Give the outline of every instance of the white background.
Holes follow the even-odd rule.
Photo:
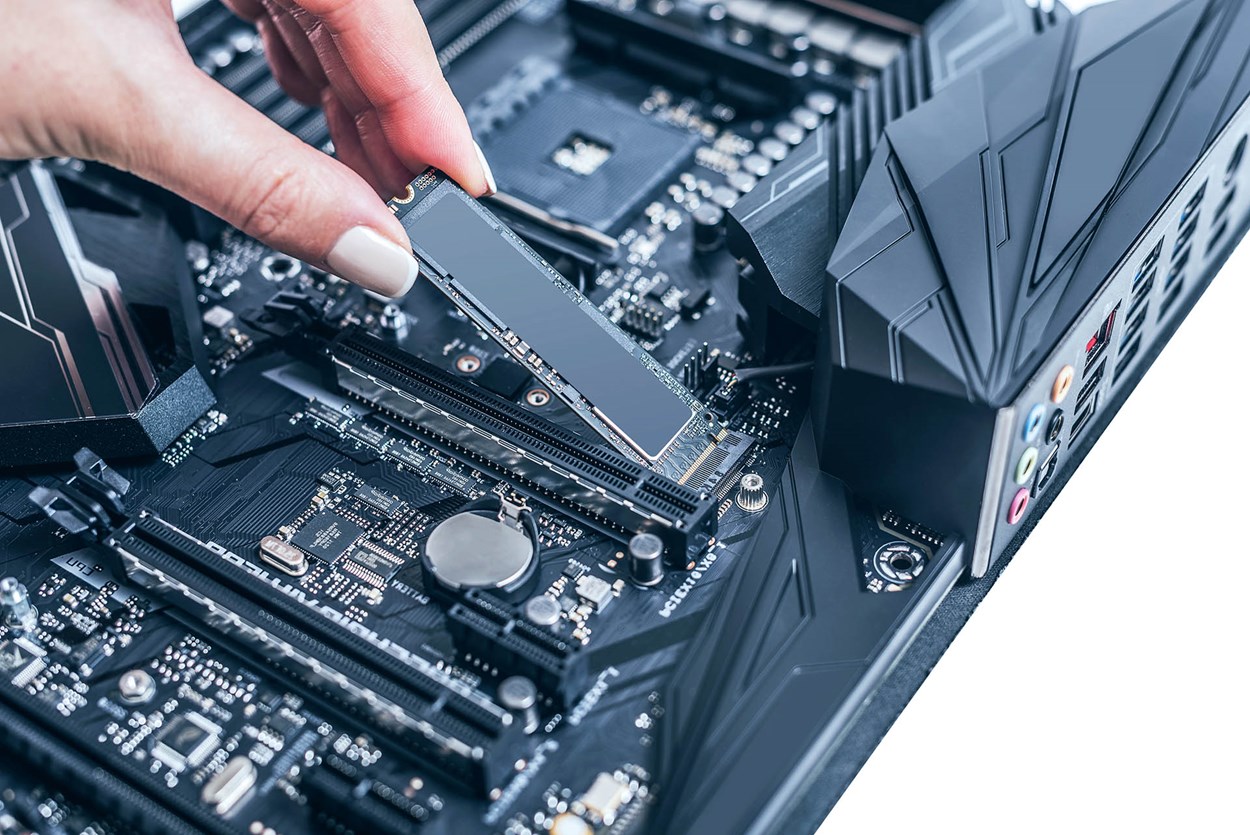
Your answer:
[[[1245,428],[1250,411],[1246,314],[1250,313],[1250,243],[1243,243],[1048,512],[824,824],[818,835],[837,833],[1137,833],[1249,833],[1250,825],[1250,654],[1245,636],[1250,624],[1250,497]]]

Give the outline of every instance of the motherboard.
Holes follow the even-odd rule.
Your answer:
[[[64,210],[83,219],[171,214],[182,238],[196,364],[216,402],[153,457],[105,459],[84,444],[73,463],[0,481],[5,620],[0,626],[0,735],[11,752],[0,786],[2,832],[487,832],[574,835],[658,831],[669,680],[752,537],[784,470],[804,416],[813,336],[797,334],[786,351],[765,356],[749,348],[738,290],[740,263],[726,248],[726,214],[832,114],[858,83],[905,49],[909,34],[829,13],[851,53],[826,57],[814,84],[799,75],[765,102],[658,84],[661,74],[610,59],[574,31],[608,4],[486,3],[455,27],[442,6],[426,10],[441,58],[500,182],[500,195],[479,205],[432,171],[391,204],[412,234],[427,277],[402,301],[376,297],[189,210],[186,217],[117,174],[71,161],[42,163],[32,176],[60,193]],[[256,33],[212,4],[182,22],[191,52],[209,74],[313,145],[333,152],[323,116],[284,97],[270,75]],[[834,556],[853,571],[856,594],[872,599],[908,590],[943,550],[943,537],[848,497],[851,536]],[[760,40],[738,48],[751,60],[785,65],[791,58],[767,26],[742,24]],[[514,295],[485,310],[482,278],[516,269]],[[109,261],[85,231],[87,257]]]
[[[1013,552],[1148,364],[1106,382],[1104,351],[1125,354],[1118,310],[1139,248],[1157,261],[1176,205],[1187,260],[1205,198],[1219,201],[1201,269],[1172,310],[1188,309],[1250,217],[1236,188],[1250,115],[1230,80],[1250,18],[1234,0],[1186,0],[1101,14],[1082,28],[1061,7],[1004,0],[851,3],[840,0],[419,0],[440,62],[498,179],[499,193],[479,201],[432,168],[387,203],[409,235],[423,277],[404,299],[387,299],[277,252],[178,199],[114,170],[75,160],[32,161],[0,172],[0,283],[0,334],[22,379],[0,406],[0,833],[365,833],[615,835],[800,831],[824,815],[985,591],[956,581]],[[1141,120],[1113,144],[1127,156],[1148,137],[1161,148],[1111,187],[1144,189],[1142,200],[1107,200],[1044,276],[1011,272],[1042,182],[982,170],[984,146],[1049,158],[1063,96],[1098,95],[1099,83],[1065,86],[1096,43],[1121,60],[1160,54],[1155,18],[1173,14],[1189,25],[1167,53],[1209,87],[1185,100],[1210,129],[1147,132],[1170,81],[1139,91]],[[335,153],[324,114],[287,97],[271,74],[258,33],[212,0],[182,15],[182,35],[199,68],[312,147]],[[993,333],[976,326],[983,307],[970,240],[995,250]],[[1065,431],[1065,397],[1101,405]],[[1131,170],[1091,140],[1082,146],[1105,171]],[[1069,178],[1067,197],[1092,211],[1089,179]]]

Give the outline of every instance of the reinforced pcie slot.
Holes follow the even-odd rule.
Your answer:
[[[411,666],[386,649],[401,649],[351,632],[351,624],[333,623],[275,587],[278,582],[252,573],[247,562],[223,549],[215,549],[153,515],[142,513],[113,534],[105,543],[118,554],[128,577],[235,639],[284,673],[308,685],[380,731],[403,740],[406,751],[471,789],[483,793],[505,781],[522,743],[523,730],[513,716],[491,700],[425,662],[428,669]]]
[[[532,486],[582,517],[589,516],[625,533],[653,532],[665,539],[676,562],[684,563],[688,555],[702,550],[716,531],[715,504],[709,496],[676,483],[604,447],[594,445],[479,388],[472,388],[438,369],[363,332],[354,330],[342,334],[328,349],[341,388],[376,407],[475,456],[483,467]]]
[[[229,833],[232,828],[228,822],[208,813],[208,808],[167,790],[163,782],[157,784],[147,767],[128,757],[112,757],[106,766],[88,757],[68,734],[74,733],[68,723],[39,721],[27,717],[36,711],[49,712],[46,704],[37,697],[14,689],[4,689],[4,698],[18,703],[11,706],[0,700],[0,748],[9,764],[20,763],[24,770],[43,775],[63,786],[69,798],[99,812],[137,835],[193,835],[197,833]],[[148,786],[149,792],[143,793],[135,786]]]

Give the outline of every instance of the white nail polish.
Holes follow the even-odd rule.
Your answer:
[[[403,248],[369,228],[358,226],[344,232],[327,256],[326,262],[335,273],[368,289],[391,298],[402,297],[412,288],[419,274],[419,266],[414,256]]]
[[[492,196],[498,192],[497,184],[492,171],[480,145],[476,142],[474,143],[482,168],[483,174],[487,184],[487,192],[485,196]]]

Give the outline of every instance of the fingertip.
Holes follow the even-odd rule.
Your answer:
[[[420,273],[419,265],[409,247],[402,246],[383,234],[366,226],[356,226],[343,233],[335,243],[325,259],[328,266],[338,275],[366,289],[390,298],[400,298],[412,289]]]
[[[484,190],[480,196],[485,197],[489,197],[498,193],[498,187],[492,170],[480,144],[475,141],[473,143],[481,168],[484,185]]]

